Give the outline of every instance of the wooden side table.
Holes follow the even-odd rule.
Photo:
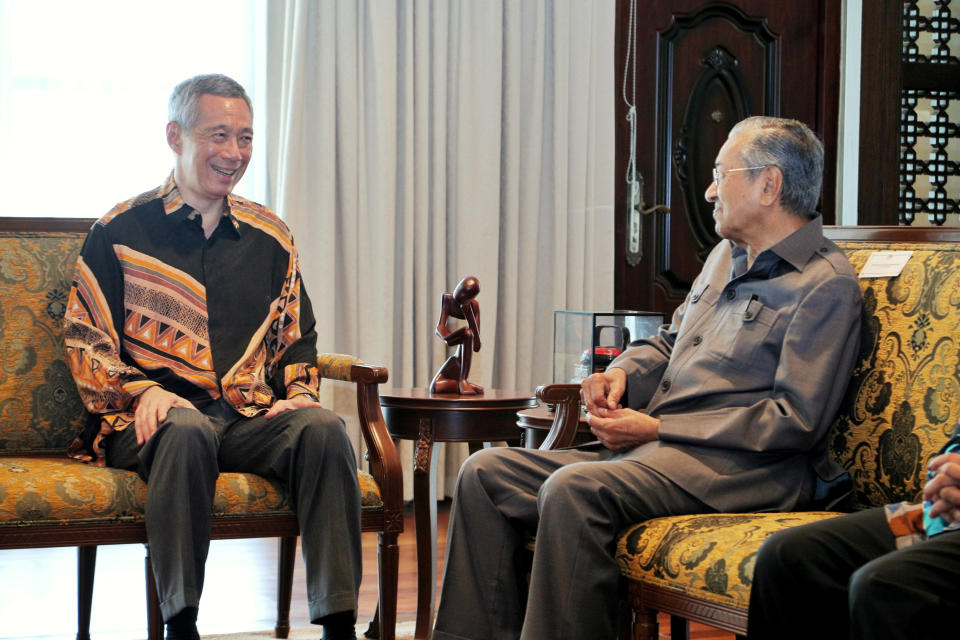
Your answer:
[[[527,448],[540,448],[553,424],[556,414],[547,407],[542,405],[535,408],[522,410],[517,413],[516,426],[523,431],[522,445]],[[595,439],[591,431],[584,415],[580,415],[574,444],[581,444]]]
[[[416,441],[414,457],[414,503],[417,555],[417,615],[415,635],[416,640],[430,640],[435,605],[437,553],[436,460],[433,456],[434,442],[458,442],[479,443],[493,441],[519,442],[520,432],[517,427],[517,411],[538,405],[533,394],[487,388],[483,395],[432,394],[424,388],[381,389],[380,402],[389,433],[394,437]]]

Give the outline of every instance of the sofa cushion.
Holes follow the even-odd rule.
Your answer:
[[[915,244],[839,242],[858,274],[873,251],[913,249],[913,254],[900,275],[894,278],[869,278],[860,280],[863,297],[863,323],[861,349],[845,398],[828,437],[829,454],[850,472],[856,490],[853,507],[860,509],[902,501],[919,501],[924,482],[927,462],[945,443],[960,415],[960,247],[947,244]]]
[[[692,515],[657,518],[630,527],[619,538],[615,556],[623,576],[650,585],[660,586],[703,599],[747,609],[756,553],[767,536],[779,530],[837,516],[837,513],[821,512],[799,513],[727,514]]]
[[[135,521],[142,519],[146,486],[135,472],[89,465],[66,458],[22,457],[0,457],[0,527],[48,524],[53,521],[72,522]],[[214,516],[285,514],[291,513],[288,497],[278,484],[253,474],[241,473],[221,473],[218,479],[213,509]],[[366,472],[358,471],[363,510],[380,510],[383,505],[379,489],[374,479]]]
[[[62,339],[63,319],[74,267],[83,239],[82,233],[22,232],[0,232],[0,453],[33,452],[63,452],[84,423],[85,413],[64,357]]]

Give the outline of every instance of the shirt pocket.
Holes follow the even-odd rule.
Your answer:
[[[768,351],[762,348],[768,340],[772,329],[776,322],[777,312],[754,297],[747,300],[731,303],[726,313],[721,313],[709,346],[712,355],[734,369],[741,369],[751,366],[760,366],[756,359],[760,353]]]
[[[720,297],[720,292],[708,283],[704,283],[699,286],[695,285],[691,291],[689,299],[685,309],[680,328],[681,333],[694,333],[704,320],[714,314],[716,305]]]

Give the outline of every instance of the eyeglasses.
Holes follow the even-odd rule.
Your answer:
[[[768,165],[762,165],[751,167],[740,168],[723,170],[723,171],[715,167],[712,170],[713,182],[719,185],[725,174],[735,172],[756,170],[765,168],[772,165],[766,164]]]

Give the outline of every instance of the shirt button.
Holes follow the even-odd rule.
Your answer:
[[[726,295],[727,299],[729,300],[733,300],[736,296],[736,291],[733,289],[729,289],[731,290],[727,290]]]
[[[703,339],[702,336],[698,335],[694,337],[693,341],[692,341],[694,346],[698,346],[702,343]]]
[[[662,381],[661,386],[662,391],[665,392],[669,391],[670,387],[671,387],[671,383],[669,379],[666,379]]]

